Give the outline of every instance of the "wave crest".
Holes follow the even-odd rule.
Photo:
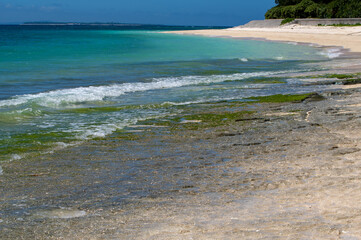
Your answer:
[[[281,72],[263,72],[241,73],[226,75],[196,76],[171,77],[152,79],[152,82],[144,82],[130,83],[116,84],[104,86],[91,86],[57,90],[35,94],[29,94],[17,96],[10,99],[0,101],[0,107],[7,107],[25,104],[36,104],[45,107],[62,107],[71,104],[88,102],[101,101],[105,100],[107,98],[118,97],[127,93],[153,90],[174,88],[195,85],[217,83],[228,81],[232,81],[245,79],[253,77],[273,75],[276,74],[285,73],[285,71]]]

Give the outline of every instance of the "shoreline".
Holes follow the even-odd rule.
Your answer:
[[[309,26],[289,25],[285,26],[265,28],[246,28],[236,27],[227,29],[201,30],[169,31],[163,33],[168,33],[190,35],[197,35],[213,37],[249,38],[253,38],[264,39],[273,41],[294,42],[298,43],[315,44],[328,47],[342,47],[354,53],[361,53],[361,27],[358,26],[354,27],[339,27],[321,26],[317,27]]]
[[[4,203],[0,209],[0,239],[41,239],[50,237],[54,239],[208,239],[248,239],[281,238],[356,239],[361,235],[361,209],[359,205],[361,180],[360,143],[361,95],[360,84],[343,85],[345,80],[337,79],[333,84],[337,89],[320,91],[305,97],[275,101],[260,97],[253,102],[242,102],[232,101],[194,104],[174,118],[137,122],[129,132],[118,132],[104,138],[90,140],[82,144],[39,156],[31,157],[16,161],[3,162],[4,174],[0,178],[0,182],[4,187],[0,199]],[[329,73],[360,72],[360,68],[345,66],[343,70],[332,68]],[[361,78],[358,73],[353,78],[357,84]],[[321,71],[309,75],[325,73]]]
[[[361,130],[359,126],[361,93],[359,88],[324,92],[320,95],[312,95],[297,101],[282,102],[236,103],[214,103],[207,111],[220,116],[228,112],[240,112],[232,121],[203,128],[193,127],[202,123],[194,120],[178,124],[175,128],[160,121],[161,127],[154,128],[151,124],[149,132],[134,133],[133,137],[123,139],[116,135],[102,140],[96,140],[46,156],[25,160],[20,164],[5,163],[7,173],[4,177],[4,209],[10,209],[30,204],[26,216],[20,219],[4,218],[9,227],[1,228],[0,239],[16,239],[20,236],[31,238],[43,238],[49,234],[55,239],[99,239],[103,238],[140,239],[182,239],[192,237],[198,239],[248,238],[253,239],[290,237],[295,238],[314,236],[321,239],[327,239],[340,237],[349,238],[360,236],[361,222],[358,214],[361,210],[357,200],[361,197],[359,189],[361,185],[361,164],[359,160],[361,134],[355,134]],[[128,177],[122,171],[126,168],[134,169]],[[24,194],[24,181],[32,193]],[[41,204],[41,209],[31,208],[31,204]],[[48,198],[59,199],[48,205]],[[137,129],[144,129],[148,125],[140,125]],[[118,173],[121,178],[114,178]],[[5,201],[10,197],[13,201]]]

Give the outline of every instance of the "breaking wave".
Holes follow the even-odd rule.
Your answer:
[[[36,94],[30,94],[15,96],[10,99],[0,101],[0,107],[7,107],[25,104],[36,104],[45,107],[59,107],[71,104],[106,100],[107,98],[118,97],[127,93],[153,90],[166,89],[188,86],[195,85],[217,83],[228,81],[232,81],[245,79],[253,77],[266,76],[283,73],[286,71],[282,72],[263,72],[241,73],[226,75],[196,76],[169,77],[163,78],[151,79],[151,82],[145,82],[127,83],[102,86],[96,86],[82,87],[67,89],[56,90],[48,92],[44,92]]]
[[[341,48],[329,48],[324,51],[320,52],[320,54],[327,57],[331,59],[339,57],[343,54]]]

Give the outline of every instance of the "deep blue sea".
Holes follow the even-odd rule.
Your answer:
[[[324,49],[301,45],[252,40],[190,36],[161,33],[163,31],[183,28],[159,27],[110,27],[0,26],[0,160],[20,159],[28,154],[60,148],[89,139],[106,136],[140,120],[166,116],[182,112],[182,106],[198,103],[231,100],[240,100],[252,96],[308,91],[286,77],[280,83],[274,82],[268,84],[267,80],[281,74],[312,71],[318,66],[308,64],[327,61],[328,57],[323,53]]]

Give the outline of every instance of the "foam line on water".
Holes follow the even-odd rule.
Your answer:
[[[59,107],[82,102],[101,101],[109,97],[117,97],[127,93],[163,89],[167,89],[202,84],[221,83],[219,82],[240,80],[252,77],[265,76],[283,73],[287,71],[280,71],[278,72],[263,72],[241,73],[226,75],[196,76],[169,77],[163,78],[151,79],[151,82],[126,83],[103,86],[96,86],[82,87],[67,89],[56,90],[48,92],[44,92],[36,94],[29,94],[16,96],[10,99],[0,101],[0,107],[6,107],[15,106],[23,104],[34,103],[46,107]]]
[[[325,56],[331,59],[339,57],[343,54],[342,49],[343,48],[329,48],[324,51],[320,52],[320,56],[321,55]]]

